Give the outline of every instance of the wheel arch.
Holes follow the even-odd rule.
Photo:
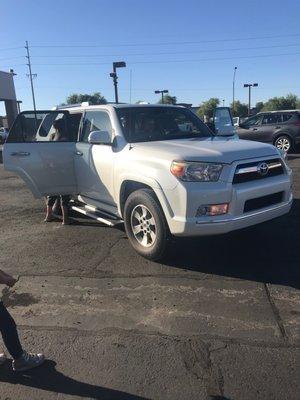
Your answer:
[[[278,131],[280,132],[276,132],[273,137],[273,145],[275,145],[276,140],[281,136],[286,136],[290,138],[292,145],[293,147],[294,143],[294,139],[292,135],[289,131]]]
[[[155,180],[154,183],[150,181],[139,180],[133,179],[125,179],[122,183],[120,188],[119,197],[119,211],[121,216],[123,217],[125,203],[130,194],[137,190],[143,189],[147,189],[152,191],[156,200],[161,208],[166,218],[168,224],[169,226],[168,219],[174,215],[170,205],[162,189]]]

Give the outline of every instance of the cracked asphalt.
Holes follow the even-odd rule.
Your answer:
[[[48,361],[39,369],[23,374],[12,374],[9,360],[0,370],[0,400],[83,399],[198,399],[248,400],[269,399],[299,399],[300,387],[300,337],[299,333],[300,311],[300,255],[299,250],[300,228],[300,154],[291,154],[288,161],[294,172],[294,205],[289,215],[246,230],[210,238],[176,240],[170,247],[169,255],[162,264],[150,262],[138,256],[131,248],[122,229],[109,228],[86,219],[77,219],[74,225],[64,227],[58,222],[43,224],[44,202],[34,198],[19,178],[7,172],[0,166],[0,268],[20,278],[14,289],[1,288],[4,301],[17,322],[24,347],[29,350],[43,350]]]

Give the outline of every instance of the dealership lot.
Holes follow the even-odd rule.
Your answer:
[[[250,229],[210,238],[176,240],[170,247],[170,253],[163,264],[153,263],[138,256],[130,246],[122,229],[111,229],[89,220],[77,219],[74,225],[63,227],[57,222],[43,225],[44,205],[41,200],[35,200],[20,179],[0,168],[0,268],[20,277],[15,289],[3,289],[3,298],[18,323],[23,341],[30,350],[43,349],[49,361],[38,370],[19,376],[12,375],[8,363],[0,373],[1,390],[0,399],[94,398],[99,399],[218,399],[297,399],[299,395],[300,342],[299,327],[300,305],[300,268],[299,242],[300,236],[300,154],[291,154],[288,161],[294,172],[294,205],[289,215]]]

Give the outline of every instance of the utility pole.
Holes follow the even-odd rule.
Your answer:
[[[233,114],[234,116],[235,108],[235,80],[237,67],[235,65],[234,69],[233,80],[233,95],[232,108]]]
[[[167,90],[155,90],[155,94],[161,94],[161,99],[163,105],[164,103],[164,93],[169,93],[169,91]]]
[[[28,64],[29,71],[29,75],[28,75],[30,79],[31,86],[32,96],[34,111],[36,112],[36,106],[34,90],[33,81],[33,77],[34,77],[38,76],[36,74],[32,74],[31,63],[30,54],[29,50],[28,41],[26,41],[26,45],[25,47],[27,51],[27,55],[26,57],[28,61],[27,66]]]
[[[113,71],[114,72],[110,73],[110,77],[114,78],[113,79],[114,88],[115,94],[115,103],[118,104],[118,85],[117,78],[118,80],[117,71],[116,73],[117,68],[121,68],[126,67],[126,63],[123,61],[119,62],[113,62]]]
[[[251,112],[251,88],[254,87],[258,87],[258,83],[254,83],[252,84],[244,84],[244,87],[248,87],[249,91],[248,96],[248,116],[250,116]]]

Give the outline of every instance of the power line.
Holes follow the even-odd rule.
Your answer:
[[[0,51],[6,51],[20,49],[24,48],[21,46],[17,46],[19,47],[14,47],[4,48],[0,48]]]
[[[229,60],[246,59],[261,58],[276,57],[296,55],[300,55],[300,52],[295,52],[293,53],[280,53],[274,54],[254,55],[248,56],[226,57],[220,57],[208,58],[196,59],[188,60],[190,59],[174,60],[167,60],[145,61],[135,61],[129,63],[131,64],[150,64],[173,63],[187,63],[191,62],[214,61]],[[77,63],[71,62],[73,63],[35,63],[36,66],[66,66],[75,65],[79,66],[90,65],[110,65],[110,62],[85,62]]]
[[[159,55],[163,55],[186,54],[193,54],[207,52],[219,52],[249,50],[254,50],[275,48],[288,47],[295,47],[300,46],[300,42],[295,44],[287,44],[279,45],[263,46],[249,47],[245,47],[222,49],[209,49],[194,51],[182,51],[168,52],[146,53],[138,53],[116,54],[82,54],[60,55],[33,55],[32,58],[75,58],[80,57],[78,58],[93,57],[121,57],[136,56]]]
[[[184,41],[166,42],[144,43],[128,43],[112,44],[90,45],[34,45],[30,47],[34,48],[85,48],[108,47],[115,47],[138,46],[159,46],[172,45],[187,44],[210,43],[224,42],[252,40],[269,39],[287,37],[299,37],[300,33],[296,33],[294,34],[272,35],[259,36],[253,37],[236,38],[218,39],[209,40],[191,41]]]

